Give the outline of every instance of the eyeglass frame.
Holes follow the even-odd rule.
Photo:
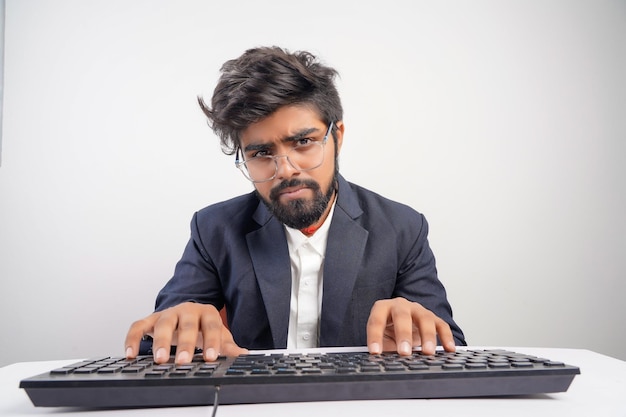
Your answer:
[[[285,157],[290,166],[300,172],[310,171],[320,167],[324,162],[324,157],[323,153],[321,162],[317,165],[311,168],[301,169],[296,167],[289,158],[288,154],[267,156],[256,156],[247,160],[240,160],[240,152],[243,159],[244,154],[240,146],[238,146],[236,152],[235,166],[241,171],[245,178],[254,183],[261,183],[270,181],[276,178],[279,169],[278,162],[278,158]],[[262,180],[253,180],[246,173],[247,169],[245,165],[248,162],[256,158],[269,158],[274,162],[275,168],[275,172],[270,178]],[[329,136],[332,132],[334,123],[332,120],[329,125],[326,133],[321,141],[315,143],[322,147],[322,153],[324,149]]]

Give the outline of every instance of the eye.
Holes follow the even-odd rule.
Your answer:
[[[304,138],[300,138],[295,141],[295,146],[298,147],[305,146],[310,144],[313,143],[314,140],[311,138],[306,137]]]
[[[246,154],[246,159],[249,159],[257,157],[268,157],[272,156],[272,153],[273,149],[271,146],[267,146],[263,145],[264,146],[256,146],[251,149],[250,148]]]
[[[260,150],[252,153],[249,157],[251,158],[258,157],[262,157],[269,156],[272,154],[268,151],[270,150],[264,149],[266,150]]]

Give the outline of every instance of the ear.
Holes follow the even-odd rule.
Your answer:
[[[336,144],[337,156],[340,154],[341,146],[342,148],[344,130],[345,128],[343,121],[339,121],[335,122],[336,130],[334,133],[336,138]]]

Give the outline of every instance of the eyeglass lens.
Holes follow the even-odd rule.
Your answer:
[[[322,142],[314,142],[303,145],[299,145],[293,148],[285,155],[271,156],[261,156],[250,159],[243,163],[246,173],[250,180],[255,181],[264,181],[272,179],[275,176],[278,169],[278,158],[285,157],[290,165],[295,169],[299,171],[305,171],[314,169],[320,166],[323,162],[323,146]]]

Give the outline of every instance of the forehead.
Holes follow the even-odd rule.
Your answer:
[[[305,129],[312,129],[323,130],[325,126],[317,111],[307,106],[301,105],[284,106],[260,121],[252,124],[240,134],[241,147],[244,148],[248,145],[258,143],[264,143],[278,141],[288,137],[292,136]]]

